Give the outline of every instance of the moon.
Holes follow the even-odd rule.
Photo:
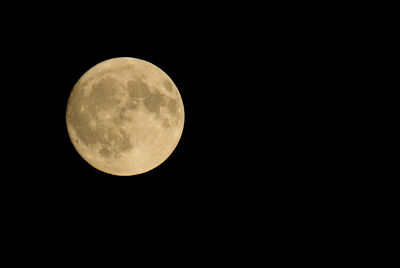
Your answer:
[[[182,135],[184,123],[184,110],[182,98],[176,86],[169,76],[159,68],[151,63],[137,58],[122,57],[109,59],[96,65],[83,74],[72,89],[67,105],[66,114],[66,123],[69,136],[74,147],[81,157],[92,166],[97,169],[110,174],[122,176],[129,176],[144,173],[158,166],[168,158],[176,147]]]

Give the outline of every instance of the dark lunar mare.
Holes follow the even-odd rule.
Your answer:
[[[68,116],[68,120],[74,129],[79,140],[88,147],[98,144],[100,145],[99,154],[104,157],[118,158],[122,153],[130,150],[134,146],[130,141],[130,135],[117,125],[107,125],[99,117],[99,112],[107,112],[117,107],[122,101],[116,97],[117,89],[119,85],[115,79],[109,77],[105,77],[98,82],[92,85],[92,90],[89,96],[85,98],[83,88],[76,88],[70,98],[70,107]],[[89,125],[91,120],[96,121],[96,126]],[[120,121],[129,120],[121,115]],[[120,122],[121,127],[124,123]]]

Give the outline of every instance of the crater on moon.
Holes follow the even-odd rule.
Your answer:
[[[132,58],[114,58],[98,64],[83,75],[77,82],[72,91],[68,102],[66,118],[68,131],[72,142],[79,154],[90,164],[96,168],[105,172],[117,175],[133,175],[143,173],[161,164],[172,152],[178,143],[183,130],[184,116],[183,104],[179,92],[168,76],[159,68],[145,61]]]

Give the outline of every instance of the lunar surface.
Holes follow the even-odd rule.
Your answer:
[[[97,64],[88,71],[78,80],[73,89],[67,104],[66,119],[67,129],[72,143],[79,154],[92,166],[104,172],[116,175],[125,176],[140,174],[155,168],[167,159],[176,147],[182,134],[184,123],[184,107],[179,91],[167,74],[154,65],[146,61],[134,58],[114,58]]]

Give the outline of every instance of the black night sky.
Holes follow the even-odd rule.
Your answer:
[[[264,216],[284,214],[288,211],[300,211],[302,207],[296,204],[316,203],[310,196],[329,194],[330,179],[336,168],[324,154],[340,143],[336,140],[328,138],[326,133],[334,132],[326,123],[333,115],[323,112],[330,103],[331,96],[328,90],[332,83],[323,64],[337,55],[325,48],[320,29],[310,30],[312,23],[299,24],[299,17],[289,16],[286,8],[280,13],[273,9],[265,9],[224,6],[193,7],[189,5],[171,12],[160,7],[155,10],[137,7],[118,12],[110,5],[98,12],[76,8],[65,9],[60,6],[53,12],[27,12],[19,15],[24,22],[5,28],[3,35],[3,66],[8,67],[2,78],[8,82],[3,92],[12,94],[4,98],[3,126],[13,131],[6,131],[7,162],[2,165],[8,174],[3,177],[2,184],[9,210],[24,219],[18,223],[50,220],[58,228],[66,228],[63,234],[64,238],[74,233],[65,226],[76,226],[78,221],[89,229],[100,222],[149,225],[158,235],[184,232],[193,233],[198,240],[203,236],[213,241],[211,234],[219,233],[226,238],[234,240],[234,224],[258,225]],[[66,107],[69,95],[76,81],[95,64],[114,57],[135,57],[151,62],[166,72],[179,89],[185,107],[185,123],[181,139],[175,150],[165,162],[149,172],[131,177],[120,177],[101,172],[85,162],[75,150],[68,136],[65,118]],[[2,25],[11,25],[8,20]]]
[[[26,191],[36,192],[45,196],[49,194],[55,198],[65,198],[74,192],[81,198],[108,193],[117,198],[130,195],[173,196],[181,195],[191,198],[205,191],[216,191],[238,180],[233,175],[239,174],[243,167],[241,150],[245,147],[245,139],[241,140],[239,134],[248,130],[250,122],[244,114],[248,96],[252,90],[248,88],[239,89],[244,74],[248,73],[247,57],[240,50],[240,37],[231,30],[219,27],[213,30],[211,26],[204,28],[200,22],[192,21],[187,25],[181,20],[144,25],[140,27],[127,27],[135,23],[123,18],[115,25],[96,20],[63,21],[59,18],[54,17],[19,26],[20,34],[14,38],[19,41],[9,44],[9,51],[18,51],[18,61],[10,61],[16,71],[11,74],[10,80],[19,81],[25,93],[15,91],[16,97],[21,96],[27,114],[18,137],[27,136],[23,139],[21,148],[29,148],[29,160],[18,160],[12,166],[18,166],[19,161],[28,162],[24,168],[18,170],[12,183],[26,187]],[[97,63],[113,57],[135,57],[151,62],[166,72],[178,87],[184,103],[185,113],[185,124],[181,140],[172,155],[160,166],[147,173],[132,177],[118,177],[101,172],[86,163],[75,150],[68,137],[65,120],[66,105],[72,88],[81,75]],[[21,157],[20,152],[14,152],[17,158]]]

